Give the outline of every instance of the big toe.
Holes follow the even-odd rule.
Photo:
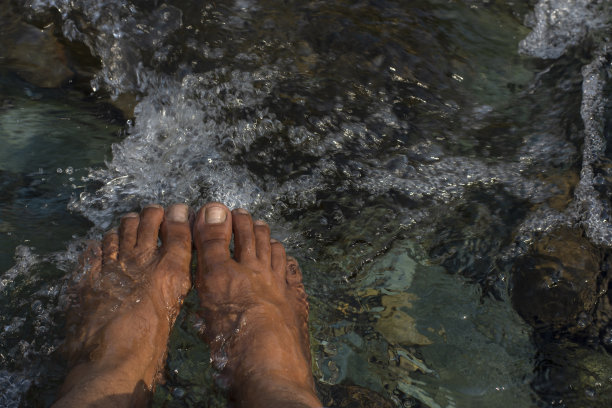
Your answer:
[[[224,262],[230,259],[230,253],[229,249],[232,233],[232,216],[230,211],[225,205],[218,203],[209,203],[200,209],[196,218],[194,229],[194,240],[198,254],[198,260],[200,265],[210,269],[216,265]]]

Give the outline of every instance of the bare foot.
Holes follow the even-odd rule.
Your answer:
[[[283,246],[277,241],[271,240],[269,227],[262,221],[253,222],[247,211],[240,209],[230,212],[223,204],[211,203],[200,210],[194,228],[194,240],[198,253],[198,271],[196,280],[205,324],[204,335],[211,348],[213,363],[227,383],[231,398],[238,407],[322,407],[315,393],[311,367],[308,327],[308,306],[298,265],[294,259],[287,259]],[[234,258],[230,256],[229,244],[234,231]]]
[[[182,298],[190,288],[189,270],[192,248],[187,206],[179,204],[170,207],[165,215],[162,206],[147,206],[141,214],[131,213],[122,218],[119,230],[109,231],[101,244],[96,242],[87,250],[82,260],[84,272],[76,289],[76,301],[68,314],[68,331],[65,346],[71,369],[60,391],[61,397],[53,407],[130,407],[146,405],[158,374],[163,367],[169,331],[179,310]],[[163,245],[158,246],[159,237]]]

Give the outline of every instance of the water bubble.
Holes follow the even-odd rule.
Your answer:
[[[612,327],[608,327],[603,330],[603,332],[601,336],[601,340],[604,346],[611,347],[612,347]]]
[[[596,390],[591,387],[587,387],[585,390],[585,395],[590,399],[594,399],[597,397],[597,393]]]
[[[57,174],[61,174],[63,173],[63,169],[61,168],[57,168],[56,170]]]
[[[42,302],[40,300],[36,300],[32,303],[31,308],[31,309],[36,315],[40,314],[43,310]]]
[[[225,350],[222,347],[218,352],[214,353],[211,353],[211,362],[213,366],[216,370],[222,372],[225,367],[229,361],[229,359],[227,355]]]
[[[73,167],[70,166],[65,169],[65,173],[69,175],[72,175],[74,170]]]
[[[176,387],[172,392],[173,397],[180,399],[181,399],[185,396],[186,392],[183,388],[179,387]],[[176,371],[176,374],[178,374],[178,370],[174,370]]]

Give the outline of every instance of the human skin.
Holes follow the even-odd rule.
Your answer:
[[[101,243],[91,243],[82,260],[83,273],[74,291],[75,301],[68,314],[67,337],[64,347],[71,368],[60,390],[60,398],[52,407],[146,407],[158,374],[164,367],[167,342],[172,324],[179,310],[182,297],[186,295],[191,285],[189,272],[192,246],[187,206],[179,204],[168,208],[167,212],[160,206],[145,207],[141,214],[131,213],[122,218],[119,229],[108,232]],[[158,237],[163,243],[158,247]]]
[[[168,337],[183,298],[191,287],[189,271],[192,243],[187,206],[178,203],[166,210],[156,205],[146,207],[141,214],[131,213],[122,218],[119,229],[108,232],[102,242],[90,244],[81,261],[82,272],[79,283],[73,288],[74,303],[68,314],[68,332],[64,349],[71,367],[54,407],[146,407],[164,366]],[[205,320],[204,338],[210,345],[214,363],[228,386],[230,399],[237,407],[320,407],[312,378],[307,324],[308,306],[297,261],[287,258],[281,243],[271,239],[268,226],[260,221],[253,222],[246,210],[230,210],[218,203],[209,203],[198,212],[193,229],[193,238],[198,254],[196,285],[201,302],[201,313]],[[229,255],[232,231],[234,235],[234,256]]]
[[[281,243],[270,238],[270,229],[264,221],[254,221],[246,210],[238,209],[231,212],[223,204],[211,203],[200,210],[194,224],[194,241],[198,255],[198,270],[195,283],[200,299],[205,325],[204,336],[210,347],[213,363],[225,379],[229,388],[229,396],[237,407],[322,407],[315,392],[311,368],[308,326],[308,304],[300,270],[294,258],[288,258]],[[229,248],[232,232],[234,237],[234,254],[232,258]]]

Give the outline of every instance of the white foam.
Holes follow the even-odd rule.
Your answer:
[[[591,63],[584,66],[582,70],[583,79],[581,113],[584,126],[583,160],[579,183],[575,191],[575,210],[579,215],[589,238],[597,244],[612,247],[612,226],[604,215],[604,204],[593,184],[593,163],[599,158],[605,155],[606,143],[603,133],[605,99],[603,93],[605,82],[603,71],[608,63],[604,53],[600,52]]]
[[[609,21],[609,2],[605,0],[540,0],[535,7],[534,14],[531,18],[533,27],[532,32],[520,42],[519,49],[522,53],[540,58],[557,58],[564,54],[567,48],[579,44],[590,32],[604,28]]]

